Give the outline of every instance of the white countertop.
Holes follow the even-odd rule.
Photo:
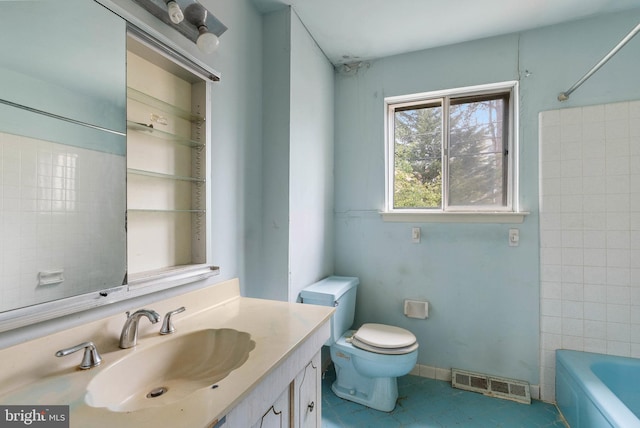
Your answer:
[[[329,320],[334,308],[240,297],[237,278],[182,295],[147,305],[161,315],[184,305],[187,311],[173,316],[176,333],[164,337],[158,334],[161,323],[153,325],[146,319],[141,319],[137,347],[122,350],[118,346],[119,335],[125,320],[125,315],[118,315],[0,350],[0,403],[27,405],[70,405],[70,427],[108,427],[173,426],[204,427],[223,417],[234,407],[263,379]],[[255,345],[246,362],[217,383],[217,388],[213,389],[209,386],[197,390],[175,403],[128,412],[118,412],[89,406],[85,401],[86,389],[90,381],[103,370],[134,352],[156,345],[179,335],[208,328],[229,328],[249,333]],[[85,341],[94,341],[103,359],[102,365],[88,370],[77,369],[82,357],[82,351],[58,359],[54,355],[57,350],[78,344]],[[329,337],[322,337],[319,345]]]

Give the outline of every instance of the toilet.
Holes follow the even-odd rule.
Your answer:
[[[332,386],[332,390],[337,396],[380,411],[391,412],[395,407],[398,395],[397,377],[408,374],[414,367],[417,361],[418,344],[414,335],[407,330],[393,326],[371,323],[363,324],[358,330],[350,330],[354,320],[356,292],[360,279],[353,277],[330,276],[301,290],[300,296],[303,303],[327,306],[335,306],[336,310],[331,320],[331,338],[324,344],[330,346],[330,354],[336,370],[336,379]]]

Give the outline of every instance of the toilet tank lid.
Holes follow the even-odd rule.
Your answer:
[[[330,276],[318,282],[314,283],[303,289],[300,293],[302,300],[325,301],[332,306],[334,302],[338,300],[345,293],[352,288],[356,287],[359,283],[359,279],[356,277]]]

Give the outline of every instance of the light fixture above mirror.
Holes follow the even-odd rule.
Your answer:
[[[139,5],[166,24],[175,29],[197,45],[200,50],[204,53],[209,54],[215,51],[219,44],[219,38],[228,28],[201,4],[195,0],[133,0]]]
[[[175,0],[168,0],[166,3],[167,8],[170,19],[174,24],[179,24],[183,21],[184,17],[183,13],[180,7]]]

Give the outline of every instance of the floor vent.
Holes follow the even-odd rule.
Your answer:
[[[452,369],[452,386],[455,388],[481,393],[485,395],[500,398],[516,401],[521,403],[530,404],[531,400],[529,384],[527,382],[476,373],[471,372],[458,369]]]

